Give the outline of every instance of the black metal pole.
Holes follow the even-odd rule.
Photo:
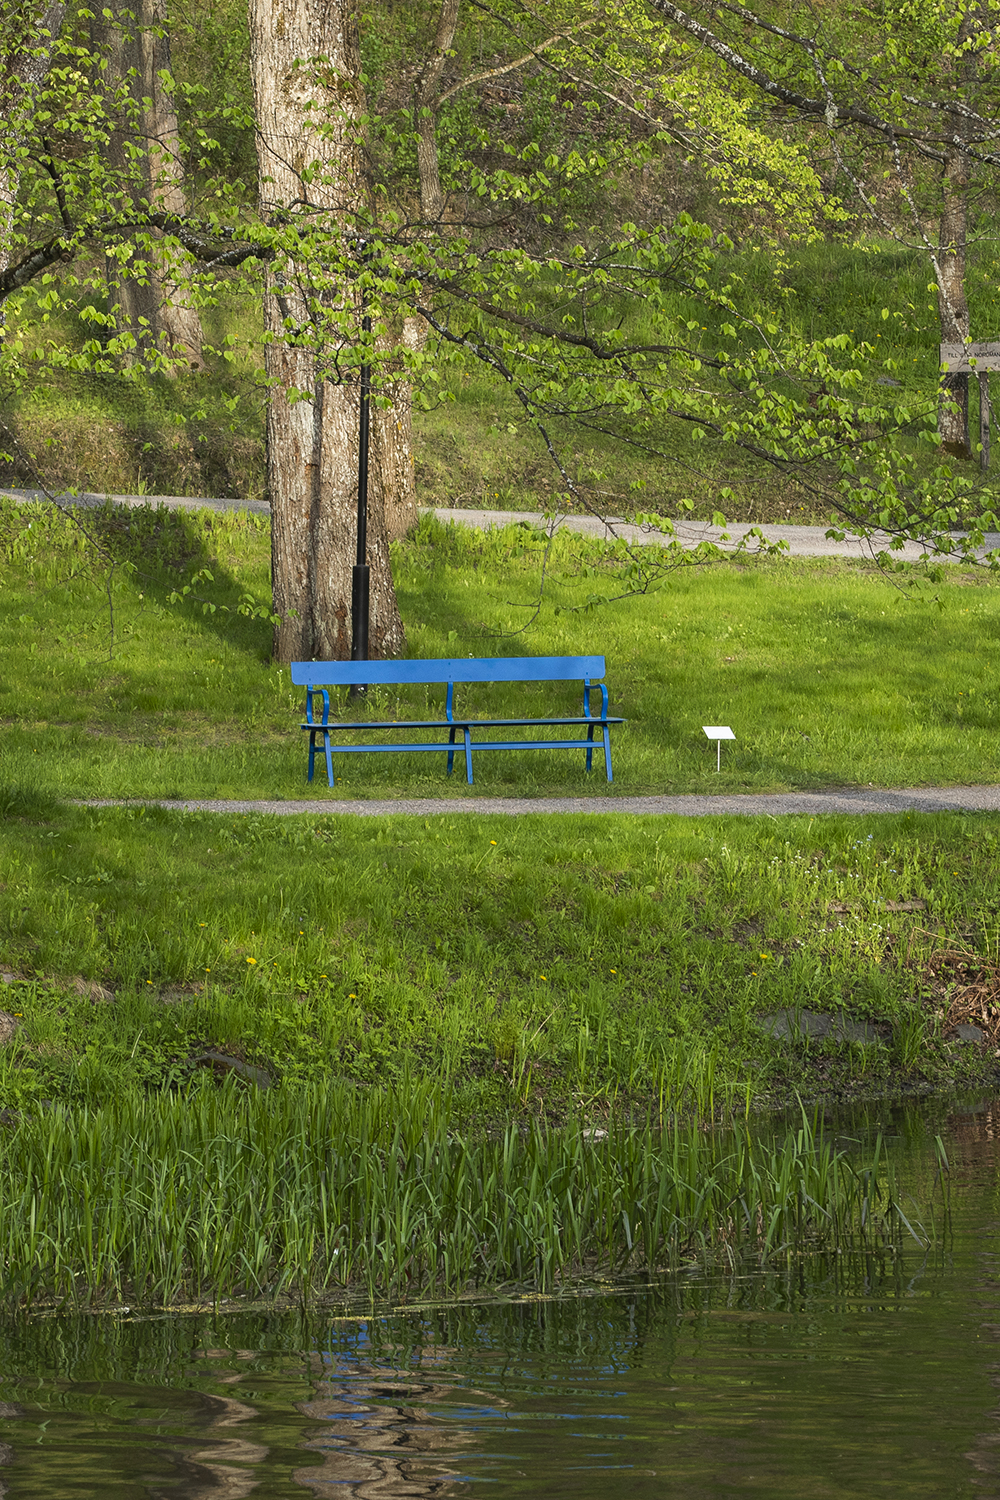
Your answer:
[[[367,562],[367,522],[370,416],[370,393],[371,367],[366,361],[360,368],[360,401],[358,467],[357,536],[356,562],[352,574],[352,661],[367,661],[369,656],[370,572]],[[351,687],[349,697],[354,698],[365,694],[367,685],[357,684]],[[363,333],[368,334],[371,330],[371,318],[366,312],[361,320]]]

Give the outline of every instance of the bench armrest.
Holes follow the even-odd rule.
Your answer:
[[[306,710],[306,720],[308,725],[318,724],[321,728],[327,726],[329,722],[329,694],[326,688],[315,688],[309,687],[307,691]],[[312,699],[315,694],[321,694],[323,702],[322,720],[316,720],[313,715]]]
[[[600,690],[602,700],[600,713],[598,717],[602,720],[607,718],[609,702],[608,692],[605,683],[592,684],[587,680],[584,687],[584,714],[588,717],[596,717],[591,713],[590,700],[592,686]]]

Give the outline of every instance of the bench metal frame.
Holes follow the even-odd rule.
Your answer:
[[[318,743],[323,747],[329,785],[334,786],[332,750],[342,753],[447,751],[447,774],[452,773],[456,748],[464,751],[467,782],[473,784],[472,751],[514,749],[584,749],[587,769],[591,771],[594,748],[603,753],[607,781],[613,781],[609,726],[626,721],[609,715],[603,656],[531,657],[291,663],[292,683],[307,688],[306,721],[300,726],[309,732],[308,781],[312,781]],[[583,716],[500,719],[477,719],[455,714],[455,684],[504,682],[579,681],[584,685]],[[331,722],[329,689],[356,685],[381,686],[446,685],[444,720]],[[417,743],[364,743],[331,745],[331,735],[352,732],[386,731],[392,729],[447,730],[447,738]],[[474,740],[474,729],[537,727],[586,727],[586,738]],[[591,691],[600,691],[600,712],[591,712]],[[321,716],[317,717],[313,699],[322,698]]]

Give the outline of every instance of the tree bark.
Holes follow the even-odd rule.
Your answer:
[[[436,141],[437,117],[441,106],[440,83],[448,53],[452,46],[458,22],[459,0],[441,0],[441,4],[433,51],[418,76],[415,87],[415,121],[417,137],[417,156],[422,218],[437,221],[443,215],[445,199],[440,180],[439,158]]]
[[[418,519],[412,440],[412,389],[404,374],[394,377],[390,371],[385,383],[385,394],[391,398],[391,407],[373,407],[371,413],[376,486],[383,499],[386,532],[390,540],[400,539],[412,529]],[[420,349],[427,334],[423,319],[412,317],[404,320],[401,342],[405,348]]]
[[[165,32],[162,0],[141,0],[135,15],[120,0],[95,14],[90,26],[94,51],[108,58],[107,86],[123,90],[122,110],[108,137],[108,162],[117,181],[120,209],[140,214],[155,206],[183,216],[187,209],[177,114],[161,74],[170,74],[170,41]],[[108,290],[118,336],[131,336],[135,347],[122,355],[123,366],[149,364],[157,354],[175,358],[192,368],[203,369],[201,320],[188,301],[189,266],[179,251],[167,255],[157,249],[158,231],[149,232],[153,243],[147,248],[136,247],[133,257],[123,263],[113,254],[105,258]]]
[[[969,184],[968,162],[965,154],[957,150],[951,154],[942,175],[944,199],[940,223],[937,289],[942,343],[968,343],[970,336],[969,312],[965,289],[966,266],[967,210],[966,197]],[[969,436],[969,376],[963,373],[945,373],[941,378],[938,414],[938,435],[943,450],[959,458],[968,459],[972,457]]]
[[[360,395],[357,381],[327,379],[311,345],[294,340],[294,328],[310,326],[310,268],[291,257],[270,264],[264,294],[265,368],[271,387],[267,418],[267,469],[272,518],[272,581],[275,613],[281,618],[274,637],[274,659],[348,659],[352,653],[351,584],[357,541],[357,465]],[[330,232],[349,236],[366,196],[367,164],[357,138],[363,108],[355,0],[289,0],[279,8],[267,0],[249,0],[251,49],[263,215],[276,228],[295,219],[296,205],[310,204],[310,226],[324,210]],[[391,576],[387,511],[391,510],[398,464],[386,442],[389,413],[380,413],[373,423],[367,558],[370,569],[370,656],[388,656],[402,649],[405,639]]]
[[[183,219],[188,208],[178,119],[173,99],[164,84],[164,77],[172,77],[169,31],[165,27],[165,0],[148,0],[150,25],[143,29],[144,95],[151,103],[146,113],[146,127],[150,142],[150,174],[154,197],[162,210]],[[190,263],[180,252],[174,252],[168,264],[161,260],[158,274],[162,330],[172,353],[191,369],[202,371],[206,368],[202,354],[203,334],[199,313],[190,303]]]
[[[954,124],[954,140],[947,154],[941,173],[942,207],[939,230],[937,286],[942,343],[968,343],[970,339],[970,319],[966,292],[967,200],[970,183],[970,166],[967,149],[968,124],[961,116]],[[969,375],[964,373],[947,373],[942,376],[939,389],[938,434],[942,449],[953,456],[968,460],[972,457],[969,429]],[[974,77],[975,65],[970,55],[952,61],[953,84],[968,85]],[[960,43],[969,39],[972,28],[971,8],[959,33]]]
[[[142,107],[142,84],[145,69],[141,36],[123,13],[122,0],[113,0],[109,6],[96,9],[91,21],[91,45],[95,56],[107,60],[102,79],[106,95],[118,94],[116,116],[108,135],[107,156],[119,212],[124,218],[145,211],[151,199],[151,174],[147,152],[135,150]],[[149,261],[137,248],[127,259],[109,253],[104,260],[109,306],[118,339],[134,341],[134,346],[124,348],[118,358],[123,368],[146,364],[160,344],[159,302]]]
[[[19,179],[15,149],[22,137],[17,115],[26,97],[44,81],[49,66],[51,45],[61,29],[66,7],[60,0],[54,0],[46,6],[25,6],[14,0],[12,4],[0,2],[0,131],[3,137],[3,148],[0,152],[0,273],[13,264],[13,235]]]

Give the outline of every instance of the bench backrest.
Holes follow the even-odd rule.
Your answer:
[[[420,660],[291,662],[291,675],[293,684],[314,688],[360,684],[372,685],[441,684],[520,681],[599,680],[605,676],[605,657],[579,656],[443,659]]]

